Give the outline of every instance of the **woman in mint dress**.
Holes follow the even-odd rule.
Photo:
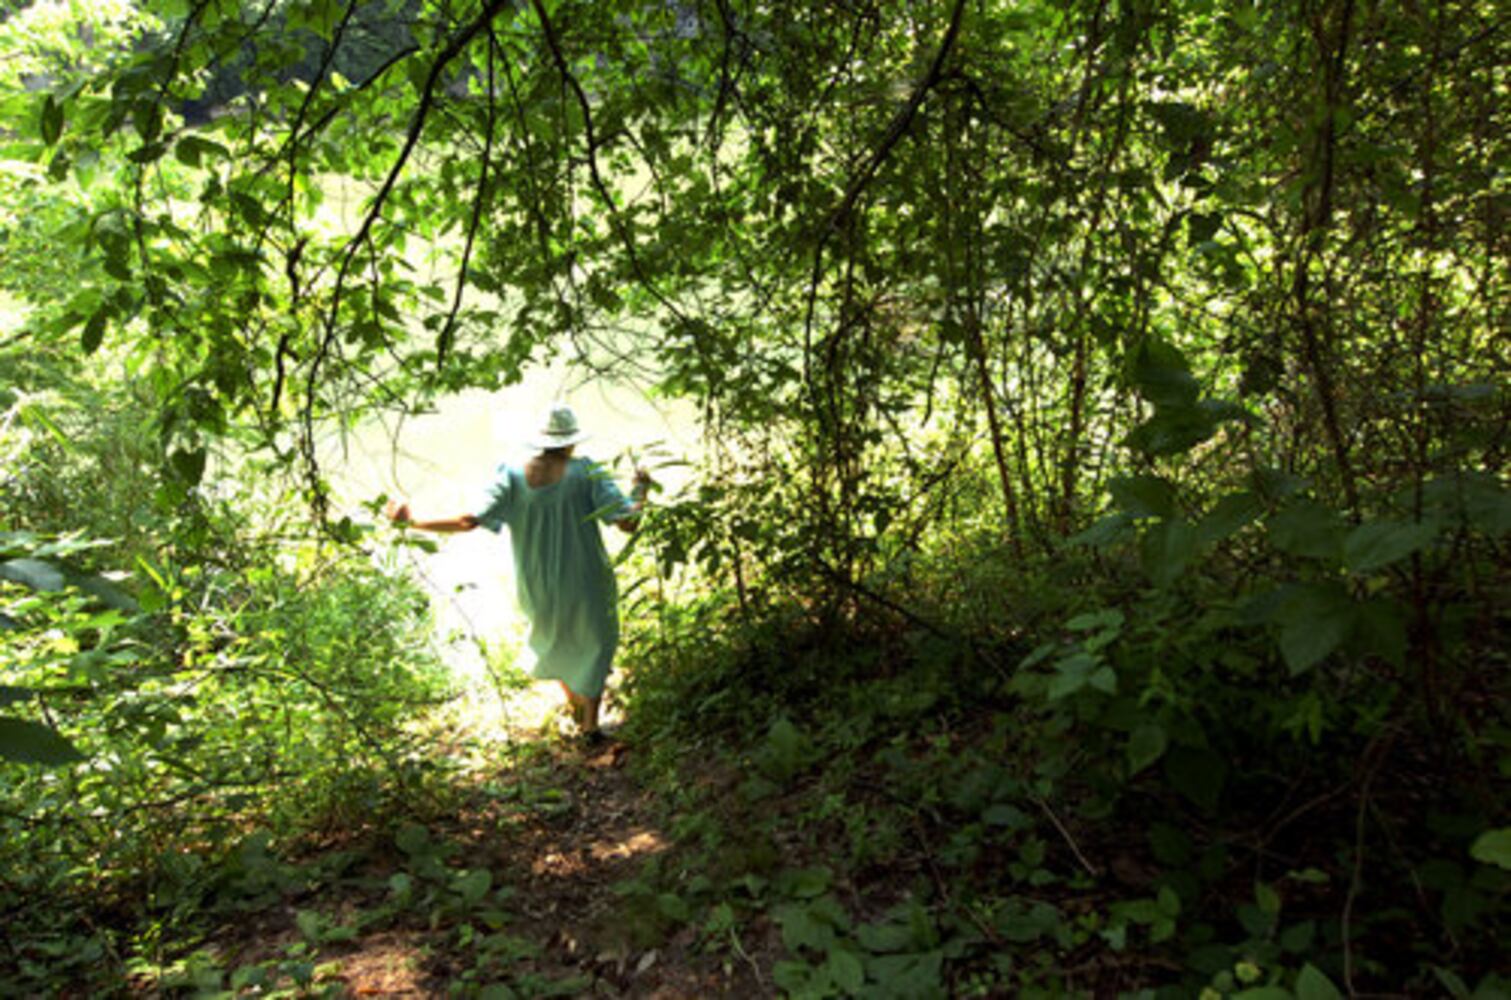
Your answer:
[[[584,735],[601,739],[598,722],[602,694],[618,642],[617,587],[600,531],[600,523],[611,523],[628,532],[635,530],[650,480],[645,472],[637,470],[632,500],[625,496],[602,467],[573,454],[576,445],[586,438],[569,407],[558,405],[551,410],[544,428],[529,443],[540,451],[520,468],[502,466],[478,513],[430,520],[414,520],[407,504],[391,503],[387,513],[397,523],[443,533],[471,531],[480,526],[496,532],[509,527],[519,603],[530,623],[528,646],[535,659],[531,671],[535,678],[560,681]]]

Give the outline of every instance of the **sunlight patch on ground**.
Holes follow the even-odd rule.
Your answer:
[[[569,852],[549,851],[536,858],[531,865],[532,873],[538,876],[575,877],[583,875],[591,865],[626,860],[640,856],[661,853],[669,846],[657,831],[647,828],[636,828],[619,839],[594,841],[581,850]]]
[[[570,735],[574,728],[566,712],[564,696],[557,682],[535,681],[517,667],[489,665],[478,656],[475,666],[458,671],[460,696],[441,711],[440,724],[462,741],[475,743],[484,754],[505,744],[536,741],[558,735]],[[622,722],[622,714],[614,697],[615,677],[611,674],[608,695],[600,716],[601,724],[612,729]],[[502,684],[495,686],[495,675]]]
[[[616,841],[599,841],[590,845],[590,854],[594,861],[624,860],[639,855],[662,852],[668,847],[667,843],[657,831],[647,828],[634,831]]]

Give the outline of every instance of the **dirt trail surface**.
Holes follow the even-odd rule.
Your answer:
[[[504,997],[583,996],[674,998],[771,995],[771,986],[757,965],[701,952],[696,926],[663,917],[635,880],[648,860],[672,850],[649,795],[625,769],[634,749],[617,741],[592,750],[552,739],[489,778],[484,774],[468,807],[450,820],[400,831],[393,843],[359,846],[349,869],[302,898],[296,894],[219,935],[217,950],[224,969],[261,966],[275,972],[264,985],[287,988],[291,976],[310,975],[314,995],[405,997],[460,996]]]

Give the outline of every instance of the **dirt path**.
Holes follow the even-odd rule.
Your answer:
[[[308,895],[295,894],[217,937],[220,961],[229,978],[239,968],[258,985],[286,987],[307,977],[313,995],[414,997],[451,996],[512,997],[566,995],[672,998],[766,995],[751,967],[698,949],[698,930],[639,879],[647,862],[672,850],[655,804],[625,768],[634,749],[618,742],[592,752],[557,739],[536,744],[494,775],[481,775],[467,807],[452,819],[402,831],[393,841],[362,845],[344,872],[339,846],[310,860],[335,866],[336,875]]]

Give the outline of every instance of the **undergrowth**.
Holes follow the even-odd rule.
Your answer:
[[[1511,920],[1508,872],[1482,851],[1484,831],[1506,820],[1505,658],[1490,633],[1466,637],[1455,653],[1480,663],[1453,701],[1451,726],[1428,710],[1363,637],[1308,671],[1289,670],[1263,608],[1267,581],[1194,575],[1173,588],[1151,587],[1119,552],[1071,549],[1009,580],[994,571],[910,581],[908,614],[865,585],[827,601],[790,599],[755,608],[729,593],[666,609],[641,624],[628,685],[632,734],[647,778],[668,794],[680,828],[680,852],[647,875],[645,898],[676,893],[707,950],[732,956],[771,950],[773,989],[796,996],[928,996],[1333,997],[1348,991],[1491,998],[1511,990],[1500,963]]]

